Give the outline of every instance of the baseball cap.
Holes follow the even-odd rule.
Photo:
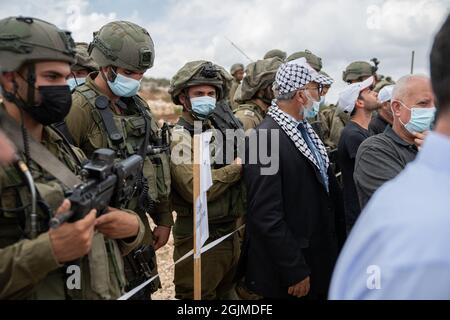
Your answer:
[[[378,99],[380,103],[383,103],[391,100],[392,98],[393,88],[394,90],[395,85],[390,85],[383,87],[380,91],[378,95]]]
[[[342,112],[350,114],[353,110],[355,106],[356,101],[361,91],[370,87],[374,82],[374,77],[372,76],[361,82],[354,83],[349,85],[341,92],[339,96],[339,100],[337,108],[338,113]]]

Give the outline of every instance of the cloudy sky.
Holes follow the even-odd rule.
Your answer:
[[[326,100],[333,103],[343,85],[342,72],[348,63],[355,60],[369,60],[376,56],[381,62],[378,72],[397,78],[410,72],[411,50],[415,51],[415,73],[428,73],[428,57],[433,37],[450,10],[450,0],[318,0],[314,2],[303,0],[117,0],[20,0],[12,1],[0,0],[0,18],[15,15],[34,16],[51,22],[62,28],[72,31],[75,40],[89,42],[92,38],[92,33],[111,20],[128,20],[147,28],[155,43],[156,53],[155,65],[147,74],[153,77],[170,77],[188,60],[207,59],[228,68],[235,62],[249,63],[248,59],[232,46],[227,38],[234,42],[253,60],[262,58],[265,52],[273,48],[279,48],[290,53],[307,49],[323,58],[324,68],[336,81]]]

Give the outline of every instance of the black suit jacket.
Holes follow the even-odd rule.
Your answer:
[[[242,250],[238,274],[245,277],[246,284],[249,289],[267,298],[288,298],[288,287],[293,285],[310,276],[310,298],[326,298],[332,273],[339,251],[346,239],[343,202],[340,189],[331,168],[328,172],[329,178],[329,194],[323,184],[318,168],[300,152],[289,137],[271,117],[267,116],[256,130],[257,149],[261,148],[262,136],[269,134],[264,144],[274,155],[275,149],[270,140],[270,131],[279,130],[279,169],[275,175],[261,175],[261,168],[270,167],[258,158],[258,163],[244,165],[244,177],[247,188],[248,207],[245,237]],[[255,147],[255,143],[248,145],[252,139],[247,139],[247,155],[246,164],[250,161],[248,151]]]

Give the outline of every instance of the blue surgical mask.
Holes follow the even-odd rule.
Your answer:
[[[306,95],[308,98],[311,104],[310,106],[305,106],[303,110],[304,110],[303,113],[304,118],[315,118],[317,115],[319,111],[320,107],[320,101],[315,101],[307,92]]]
[[[202,97],[198,97],[192,98],[190,99],[192,108],[192,112],[201,120],[203,120],[207,118],[214,110],[216,106],[216,99],[209,96],[200,96]]]
[[[68,86],[69,84],[70,90],[71,91],[72,91],[78,86],[85,83],[86,79],[87,78],[82,77],[80,78],[69,78],[67,81]]]
[[[406,106],[403,102],[399,101],[403,106],[411,111],[411,117],[408,123],[404,124],[399,118],[400,123],[411,133],[417,132],[420,133],[425,131],[430,130],[435,117],[436,109],[435,107],[428,108],[418,107],[415,106],[410,108]]]
[[[139,89],[140,85],[140,81],[130,78],[127,77],[117,73],[114,82],[108,81],[110,80],[107,81],[109,86],[111,90],[116,96],[123,97],[131,97],[136,95]]]

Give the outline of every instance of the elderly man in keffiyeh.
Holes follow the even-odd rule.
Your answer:
[[[249,136],[247,150],[261,157],[254,163],[244,164],[244,178],[246,183],[248,204],[246,233],[243,246],[239,272],[245,277],[245,284],[249,290],[263,297],[280,299],[289,298],[326,299],[331,275],[340,249],[345,239],[345,228],[344,213],[341,193],[329,163],[325,147],[306,119],[317,108],[323,88],[331,79],[315,71],[303,58],[283,63],[278,69],[273,86],[275,97],[265,119],[256,129],[253,137]],[[278,162],[278,170],[270,175],[264,169],[274,165],[260,155],[270,154],[272,162]]]

